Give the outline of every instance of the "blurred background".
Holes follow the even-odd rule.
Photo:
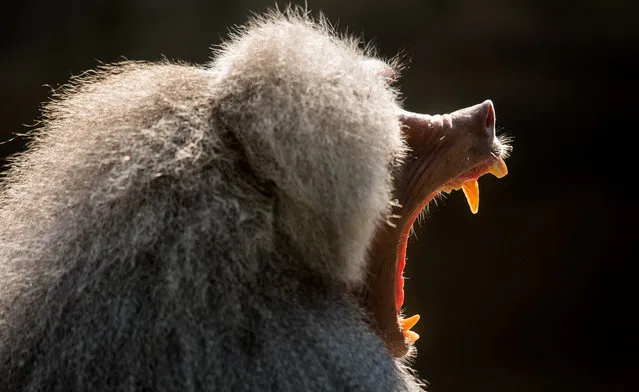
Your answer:
[[[307,0],[310,10],[324,12],[340,31],[348,31],[374,43],[384,58],[400,52],[409,60],[400,84],[408,110],[434,114],[446,112],[492,99],[496,107],[498,131],[514,137],[514,151],[507,163],[511,174],[500,180],[487,176],[480,181],[481,199],[479,213],[472,216],[460,191],[431,207],[430,216],[409,243],[405,306],[408,314],[421,313],[422,319],[415,329],[421,336],[414,365],[435,392],[568,391],[634,391],[639,369],[639,324],[636,320],[639,271],[637,253],[637,215],[630,187],[636,176],[637,149],[632,137],[637,131],[636,61],[639,39],[637,3],[621,0],[548,1],[470,0]],[[4,7],[1,20],[0,107],[0,171],[6,167],[5,156],[24,149],[24,134],[39,119],[39,104],[70,77],[100,64],[123,60],[157,60],[163,57],[200,64],[209,60],[210,46],[221,42],[231,25],[244,23],[251,12],[260,13],[276,3],[272,0],[203,1],[187,0],[71,0],[49,1],[27,0]]]

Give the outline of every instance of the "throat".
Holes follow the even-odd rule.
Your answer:
[[[404,301],[404,277],[403,275],[406,264],[406,257],[408,241],[413,224],[421,212],[428,204],[432,200],[436,193],[434,193],[425,199],[418,207],[414,209],[403,227],[398,240],[395,285],[395,305],[398,316]]]

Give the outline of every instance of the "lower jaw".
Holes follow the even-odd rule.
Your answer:
[[[409,330],[411,325],[407,328],[406,322],[416,321],[415,316],[404,319],[401,315],[401,309],[404,299],[404,282],[403,273],[406,262],[407,245],[412,225],[421,212],[438,192],[434,192],[414,207],[409,209],[410,215],[398,221],[394,227],[387,225],[380,230],[373,244],[372,253],[377,260],[383,260],[382,264],[377,264],[377,274],[373,275],[367,286],[375,288],[368,293],[364,300],[364,307],[372,311],[373,323],[378,333],[393,356],[399,358],[405,356],[414,342],[420,336]],[[402,209],[410,206],[406,204]]]

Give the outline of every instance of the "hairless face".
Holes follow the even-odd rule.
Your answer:
[[[404,319],[400,314],[404,298],[404,280],[403,275],[408,237],[412,226],[421,211],[440,192],[448,193],[461,188],[464,193],[473,214],[477,213],[479,204],[478,178],[489,172],[499,178],[507,175],[507,168],[504,162],[510,147],[495,136],[495,110],[491,100],[482,103],[447,114],[439,115],[428,115],[403,111],[399,114],[409,151],[404,163],[394,178],[394,187],[397,200],[393,213],[397,220],[391,225],[385,225],[379,229],[373,241],[370,264],[370,272],[367,283],[368,290],[364,300],[366,307],[373,313],[378,331],[393,354],[398,357],[405,355],[411,345],[419,336],[409,329],[420,319],[418,315]]]

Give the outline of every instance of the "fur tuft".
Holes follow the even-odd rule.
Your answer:
[[[354,40],[342,40],[334,34],[326,21],[313,23],[308,16],[290,12],[283,18],[268,17],[255,19],[244,32],[226,45],[211,65],[211,71],[220,81],[221,110],[218,117],[223,124],[243,124],[237,135],[249,161],[259,177],[273,182],[279,201],[276,225],[288,237],[299,252],[313,258],[318,270],[351,281],[358,281],[362,276],[366,251],[375,227],[387,214],[390,197],[391,175],[389,168],[394,155],[400,155],[403,149],[397,113],[398,108],[396,92],[390,88],[382,72],[371,72],[369,59]],[[387,64],[375,59],[379,66],[391,69]],[[264,107],[276,113],[264,113]]]

